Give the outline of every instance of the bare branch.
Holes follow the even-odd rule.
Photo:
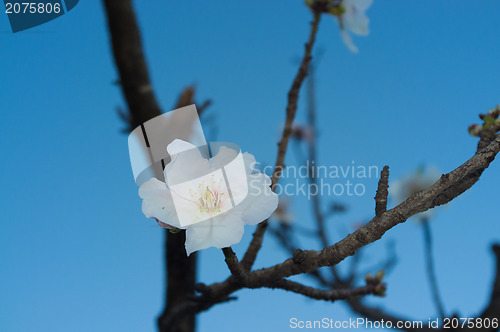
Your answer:
[[[315,299],[329,301],[333,302],[337,300],[342,300],[357,296],[370,295],[368,294],[377,295],[385,288],[385,284],[381,283],[368,285],[361,287],[350,289],[323,290],[303,285],[289,280],[282,279],[272,284],[267,288],[278,288],[300,294]]]
[[[318,182],[316,174],[314,172],[314,165],[317,160],[317,148],[316,144],[317,134],[316,111],[315,94],[315,79],[314,75],[317,62],[313,66],[311,63],[310,74],[307,85],[308,91],[307,97],[308,103],[307,111],[308,119],[308,123],[312,132],[308,146],[308,157],[310,165],[313,165],[308,170],[308,175],[309,183],[314,187],[318,188]],[[317,233],[322,249],[330,245],[331,245],[326,227],[324,214],[321,209],[321,197],[317,191],[316,194],[312,195],[311,200],[312,208],[315,220],[316,220]],[[340,276],[335,266],[330,266],[331,272],[335,280],[341,280]]]
[[[264,234],[268,226],[267,220],[259,225],[241,264],[230,248],[225,248],[226,263],[233,274],[225,281],[207,286],[198,285],[197,290],[203,294],[199,296],[188,296],[194,292],[195,260],[185,256],[182,236],[175,235],[175,239],[167,241],[168,288],[167,293],[167,308],[159,319],[160,331],[194,331],[194,314],[207,309],[215,304],[233,300],[232,293],[244,287],[253,288],[265,287],[286,289],[315,298],[327,300],[339,299],[343,296],[356,311],[368,317],[384,317],[388,320],[397,319],[371,308],[363,307],[359,299],[352,298],[353,293],[368,294],[364,288],[341,290],[337,289],[325,291],[305,286],[282,278],[303,273],[311,273],[324,266],[334,266],[364,246],[379,239],[390,229],[415,214],[449,202],[471,187],[494,159],[500,149],[500,138],[493,140],[495,132],[481,138],[477,153],[465,163],[453,171],[444,175],[430,188],[414,195],[393,209],[386,211],[387,195],[384,191],[383,173],[376,197],[376,216],[367,224],[337,243],[320,251],[308,251],[296,250],[292,258],[272,267],[250,272],[262,243]],[[123,114],[123,118],[129,122],[130,130],[162,113],[154,94],[143,53],[139,31],[130,0],[103,0],[106,11],[115,61],[119,72],[121,87],[129,109],[129,115]],[[278,153],[271,184],[274,190],[280,178],[292,126],[297,108],[300,89],[308,72],[311,55],[320,18],[320,13],[316,11],[302,62],[288,94],[285,128],[278,146]],[[494,250],[497,260],[497,273],[490,303],[480,317],[498,317],[500,312],[500,247],[495,245]],[[192,101],[192,91],[185,91],[178,104],[184,104],[186,100]]]
[[[496,155],[500,150],[500,138],[498,138],[484,149],[478,152],[466,162],[453,171],[444,175],[432,186],[428,189],[415,194],[394,208],[373,219],[367,224],[335,244],[320,251],[297,251],[293,258],[289,259],[282,263],[269,268],[258,270],[253,272],[256,278],[265,278],[278,279],[311,271],[323,266],[328,266],[337,264],[346,258],[352,255],[360,248],[381,238],[391,228],[405,221],[411,216],[437,206],[436,199],[451,187],[479,169],[485,169],[494,159]]]
[[[395,266],[397,262],[397,256],[393,240],[387,244],[387,256],[381,261],[374,264],[370,267],[362,269],[365,272],[361,272],[356,269],[357,266],[351,267],[350,277],[351,276],[349,280],[354,280],[356,276],[363,276],[371,271],[378,270],[384,270],[386,275],[390,273]],[[353,261],[357,259],[358,261],[361,258],[355,258],[361,255],[365,249],[363,248],[358,250],[353,257]],[[354,265],[354,261],[352,264]]]
[[[180,232],[175,234],[165,231],[165,238],[164,242],[165,248],[165,259],[164,263],[166,268],[166,284],[165,307],[162,313],[158,318],[157,323],[161,332],[168,331],[189,332],[195,330],[195,315],[188,315],[176,320],[175,324],[166,324],[165,317],[175,310],[177,307],[186,301],[186,296],[194,295],[194,286],[196,282],[196,268],[197,254],[192,254],[187,258],[184,247],[184,243],[186,238],[185,231]]]
[[[443,319],[446,317],[443,302],[440,296],[439,292],[439,288],[437,283],[437,279],[434,267],[434,263],[432,247],[432,235],[429,222],[426,218],[422,223],[422,225],[424,236],[424,243],[426,264],[428,277],[431,289],[433,300],[437,310],[440,318]]]
[[[478,152],[466,162],[448,174],[442,175],[441,179],[429,188],[413,195],[393,209],[387,211],[380,216],[374,218],[367,224],[335,244],[320,251],[311,250],[305,251],[297,249],[292,257],[280,264],[248,273],[248,285],[243,285],[236,282],[234,276],[229,277],[226,281],[207,286],[206,294],[210,294],[211,301],[215,302],[226,298],[233,292],[245,287],[254,288],[271,286],[278,280],[294,275],[306,273],[316,270],[321,267],[335,265],[352,255],[360,248],[379,239],[389,230],[398,224],[403,222],[413,215],[427,210],[435,206],[436,198],[451,187],[479,169],[486,169],[500,150],[500,138],[497,138],[484,149]],[[190,305],[189,310],[193,309]]]
[[[286,119],[282,137],[278,145],[278,153],[272,177],[272,182],[271,187],[274,192],[284,166],[284,160],[287,149],[289,138],[292,130],[292,126],[295,116],[300,89],[308,72],[309,64],[311,60],[311,53],[315,41],[321,14],[315,11],[311,29],[308,41],[305,46],[305,53],[298,71],[288,94],[288,102],[286,110]],[[268,226],[268,221],[266,220],[258,225],[250,244],[242,260],[242,263],[246,270],[250,270],[262,245],[263,237]]]
[[[247,280],[248,276],[246,271],[238,260],[238,259],[231,247],[222,248],[225,257],[225,261],[231,273],[239,283],[245,284]]]
[[[132,4],[130,0],[103,0],[106,11],[114,56],[120,78],[119,82],[126,100],[130,114],[130,130],[155,117],[162,113],[155,97],[151,83],[145,59],[143,53],[141,39]]]
[[[381,176],[378,183],[378,188],[376,194],[374,198],[376,203],[375,212],[376,216],[380,216],[382,214],[387,210],[388,192],[389,167],[386,165],[381,172]]]
[[[492,319],[493,318],[500,318],[500,245],[498,244],[491,246],[495,256],[496,264],[496,273],[495,278],[492,289],[490,300],[487,306],[479,317],[483,319],[488,318]],[[495,331],[499,329],[489,329],[489,331]]]
[[[281,225],[278,227],[270,227],[269,230],[271,234],[275,236],[282,247],[291,255],[293,255],[294,251],[299,247],[293,243],[293,232],[291,227],[287,225]],[[317,281],[322,285],[327,287],[331,287],[333,283],[329,281],[321,274],[319,270],[315,270],[308,273],[307,275],[311,277]]]
[[[175,326],[176,322],[183,317],[190,316],[194,316],[198,313],[205,311],[212,307],[214,304],[218,304],[233,301],[237,299],[236,297],[228,297],[217,299],[207,299],[204,297],[199,297],[195,299],[189,299],[181,303],[172,309],[172,310],[164,319],[164,326]]]
[[[103,0],[106,13],[114,57],[120,78],[119,83],[128,106],[129,115],[122,112],[121,117],[127,120],[130,131],[147,121],[162,114],[161,110],[155,97],[143,52],[139,29],[136,20],[131,0]],[[158,324],[160,331],[168,331],[191,332],[195,329],[195,315],[186,315],[180,319],[176,319],[174,324],[164,324],[164,318],[178,305],[183,303],[187,295],[194,294],[196,263],[196,254],[186,258],[184,247],[185,236],[184,232],[175,235],[165,232],[165,262],[167,273],[167,288],[165,298],[165,309],[158,319]],[[187,87],[181,95],[177,104],[179,108],[193,103],[194,88]]]
[[[463,177],[462,180],[456,183],[451,186],[440,195],[435,201],[436,206],[442,205],[447,203],[457,196],[464,192],[477,182],[485,169],[486,168],[479,168],[474,171]],[[479,152],[487,147],[491,142],[495,140],[495,134],[497,130],[495,126],[495,129],[484,131],[481,134],[480,139],[477,145],[477,152]]]

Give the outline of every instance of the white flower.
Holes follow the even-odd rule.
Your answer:
[[[347,31],[348,30],[354,34],[362,36],[365,36],[369,34],[369,27],[368,29],[369,20],[365,13],[365,12],[371,5],[374,0],[343,0],[342,2],[343,12],[339,18],[341,30],[341,36],[343,41],[352,52],[357,53],[359,49],[354,44],[351,37]]]
[[[143,199],[142,210],[146,217],[154,217],[162,228],[186,228],[186,238],[185,247],[188,255],[195,251],[212,247],[221,248],[233,245],[241,241],[245,224],[254,225],[268,218],[278,206],[278,196],[270,190],[271,179],[254,168],[255,162],[253,155],[246,153],[240,155],[238,151],[222,145],[214,158],[206,159],[195,146],[181,140],[175,140],[166,148],[173,159],[164,169],[166,183],[153,178],[143,184],[139,189],[139,196]],[[225,173],[220,169],[230,162],[239,158],[241,168],[226,169]]]
[[[441,174],[436,167],[430,167],[427,169],[424,167],[420,167],[413,173],[405,176],[399,180],[393,183],[389,187],[389,192],[394,201],[394,204],[399,204],[412,195],[423,190],[427,189],[435,183],[441,176]],[[428,220],[433,214],[433,209],[415,215],[414,217],[420,221]]]

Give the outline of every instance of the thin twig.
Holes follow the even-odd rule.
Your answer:
[[[311,24],[311,30],[308,41],[305,47],[305,53],[301,64],[288,94],[288,104],[286,110],[286,120],[281,140],[278,145],[278,154],[271,180],[272,180],[271,188],[274,192],[284,167],[284,160],[287,149],[289,139],[292,129],[292,124],[294,120],[298,102],[299,92],[304,80],[308,73],[309,64],[311,60],[311,53],[315,41],[321,14],[315,11],[313,20]],[[250,244],[242,260],[242,263],[245,269],[250,270],[262,245],[263,237],[268,226],[268,221],[265,220],[257,226]]]
[[[440,318],[443,319],[446,317],[444,308],[442,300],[439,293],[439,289],[437,283],[437,279],[434,266],[434,261],[432,245],[432,236],[429,221],[427,218],[422,221],[422,226],[424,237],[425,259],[426,261],[427,273],[430,285],[432,295],[434,303],[438,312]]]
[[[294,244],[293,238],[293,230],[295,230],[296,232],[295,225],[293,229],[289,226],[280,226],[279,228],[275,227],[270,227],[269,232],[276,237],[278,241],[281,245],[289,254],[293,255],[294,251],[299,247]],[[328,280],[321,274],[319,270],[315,270],[308,273],[307,275],[313,278],[317,281],[322,285],[328,287],[332,287],[332,282]]]
[[[388,192],[389,167],[386,164],[381,172],[381,176],[379,180],[376,194],[374,198],[376,203],[375,212],[376,216],[380,216],[382,214],[387,210]]]
[[[308,158],[310,167],[308,170],[308,177],[310,185],[318,189],[318,179],[314,171],[314,166],[317,160],[317,147],[316,143],[317,137],[316,107],[315,90],[315,79],[314,81],[315,66],[317,63],[316,61],[313,66],[311,63],[310,70],[310,74],[307,83],[307,98],[308,102],[307,111],[308,124],[312,132],[308,146]],[[322,248],[325,248],[331,244],[328,238],[328,233],[326,228],[325,217],[321,209],[321,197],[318,190],[316,190],[316,194],[311,197],[312,210],[316,221],[317,233]],[[342,280],[335,266],[330,266],[330,270],[333,276],[334,280]]]
[[[495,268],[496,275],[493,282],[490,300],[488,304],[480,316],[483,320],[487,318],[491,319],[500,317],[500,244],[496,244],[492,246],[492,249],[495,257],[496,269]],[[493,331],[495,329],[489,329],[489,331]]]
[[[231,247],[222,248],[225,257],[225,261],[231,273],[239,283],[245,284],[248,277],[247,272],[242,266],[234,252]]]
[[[272,284],[267,288],[277,288],[301,294],[310,298],[334,302],[333,301],[347,299],[356,296],[362,296],[371,294],[376,295],[385,287],[385,284],[379,283],[381,284],[367,285],[362,287],[347,289],[323,290],[303,285],[299,283],[284,279],[282,279]]]
[[[373,264],[373,265],[363,269],[360,273],[358,270],[358,274],[362,276],[370,272],[375,270],[379,271],[380,270],[384,270],[386,275],[390,274],[392,270],[395,266],[397,262],[397,257],[396,252],[393,240],[387,244],[387,257],[383,261]],[[363,250],[359,250],[353,258],[357,256]]]
[[[361,249],[357,251],[355,255],[353,255],[350,266],[348,276],[346,279],[346,283],[350,284],[354,283],[359,273],[358,271],[359,263],[360,263],[363,251],[363,247]]]

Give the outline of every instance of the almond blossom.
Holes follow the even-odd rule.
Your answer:
[[[212,158],[205,158],[199,149],[189,143],[176,139],[166,148],[173,160],[165,166],[164,173],[166,182],[153,178],[142,184],[139,190],[139,196],[143,199],[142,210],[145,216],[155,218],[160,226],[164,228],[187,230],[185,246],[187,254],[210,247],[225,248],[240,242],[244,231],[244,225],[254,225],[268,218],[278,207],[278,196],[270,190],[271,181],[269,177],[255,169],[256,162],[254,156],[248,153],[241,153],[230,146],[221,146]],[[232,168],[223,167],[230,164]]]
[[[341,37],[346,46],[354,53],[358,53],[358,48],[354,44],[350,35],[347,30],[357,35],[364,36],[369,35],[369,27],[368,29],[369,20],[365,13],[365,12],[372,4],[373,0],[343,0],[341,13],[338,17],[341,30]]]
[[[441,174],[436,167],[430,167],[426,168],[423,166],[418,168],[415,172],[405,176],[399,180],[393,183],[389,187],[389,191],[390,195],[394,201],[394,204],[398,204],[402,202],[412,195],[428,188],[440,179]],[[433,209],[417,214],[413,217],[418,221],[426,221],[433,215],[434,209]]]

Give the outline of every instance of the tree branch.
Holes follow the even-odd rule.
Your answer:
[[[204,295],[208,294],[213,303],[226,298],[232,293],[242,288],[247,287],[251,288],[272,286],[275,282],[283,278],[316,270],[321,267],[335,265],[352,255],[360,248],[381,238],[386,232],[396,225],[405,221],[411,216],[436,206],[436,199],[445,191],[459,183],[479,169],[484,169],[488,167],[500,150],[500,138],[497,138],[484,149],[478,152],[466,162],[451,172],[442,176],[434,185],[427,189],[413,195],[397,206],[374,218],[367,224],[335,244],[320,251],[311,250],[305,251],[298,249],[293,256],[282,263],[271,267],[253,271],[248,273],[249,282],[247,286],[237,283],[232,275],[225,281],[207,286]],[[206,310],[205,307],[196,307],[196,303],[186,306],[186,310]],[[461,193],[455,190],[456,197]]]
[[[311,30],[308,41],[305,46],[305,52],[300,66],[288,94],[288,103],[286,109],[286,119],[282,137],[278,145],[278,154],[271,180],[272,180],[271,188],[274,191],[284,167],[284,160],[287,149],[289,138],[292,130],[292,126],[297,108],[297,104],[299,96],[300,89],[308,72],[309,64],[311,60],[311,53],[315,40],[321,15],[319,12],[315,12],[313,21],[311,24]],[[242,263],[245,269],[250,270],[252,267],[258,252],[260,250],[265,232],[268,226],[268,221],[266,220],[258,225],[250,244],[242,260]]]
[[[388,196],[388,192],[389,184],[388,186],[389,172],[389,168],[386,164],[381,172],[381,176],[379,180],[376,194],[374,198],[376,203],[375,212],[376,216],[382,215],[387,209]]]
[[[294,252],[298,247],[293,242],[293,235],[292,228],[287,225],[280,225],[278,228],[270,227],[269,230],[276,238],[282,247],[292,256]],[[313,278],[317,281],[322,285],[328,287],[332,287],[332,282],[325,279],[321,273],[317,270],[316,270],[306,274]]]
[[[344,300],[352,297],[372,294],[373,295],[379,295],[381,291],[385,290],[385,284],[381,283],[367,285],[362,287],[347,289],[323,290],[303,285],[299,283],[284,279],[281,279],[266,287],[269,288],[277,288],[301,294],[310,298],[321,300],[329,301],[333,302],[337,300]]]
[[[166,309],[159,319],[160,331],[194,331],[194,313],[208,309],[213,305],[234,299],[230,294],[244,287],[255,288],[261,287],[282,288],[315,298],[329,300],[344,297],[366,317],[375,316],[374,309],[359,307],[359,299],[351,299],[354,293],[367,294],[363,287],[349,290],[334,290],[324,291],[305,286],[282,278],[303,273],[312,272],[323,266],[334,266],[364,246],[379,239],[390,229],[415,214],[450,201],[471,187],[494,159],[500,148],[500,138],[490,142],[493,137],[481,138],[476,155],[455,170],[442,176],[440,180],[430,188],[414,195],[393,209],[386,211],[383,200],[384,193],[376,195],[376,216],[367,224],[337,243],[320,251],[308,251],[296,250],[293,257],[280,264],[267,268],[247,273],[251,268],[260,249],[267,226],[267,220],[259,225],[241,264],[232,251],[225,251],[226,259],[232,274],[226,281],[198,288],[202,295],[193,297],[187,302],[186,294],[193,293],[195,276],[195,260],[185,256],[183,245],[184,232],[170,237],[166,243],[168,280],[167,301]],[[162,113],[154,95],[142,49],[140,34],[130,0],[103,0],[106,11],[114,56],[119,73],[121,86],[130,114],[127,118],[132,129]],[[278,154],[272,178],[273,191],[280,178],[291,130],[297,107],[299,92],[307,73],[319,21],[320,13],[316,12],[302,62],[288,95],[285,127],[278,148]],[[498,317],[500,312],[500,247],[495,245],[494,250],[497,260],[497,274],[490,302],[481,317]]]
[[[165,319],[178,306],[186,301],[186,297],[194,294],[194,286],[196,282],[196,268],[197,254],[191,254],[188,258],[185,252],[184,245],[186,237],[185,231],[173,234],[165,230],[165,256],[166,278],[166,288],[165,307],[162,313],[158,318],[157,321],[160,332],[195,332],[195,315],[193,314],[180,317],[171,324],[166,324]]]
[[[231,273],[239,283],[245,284],[247,280],[247,271],[246,271],[238,260],[238,259],[231,247],[222,248],[225,257],[225,261]]]
[[[487,306],[479,317],[483,319],[487,318],[491,319],[496,318],[500,318],[500,244],[496,244],[491,247],[495,256],[496,264],[496,273],[492,289],[490,300]],[[494,329],[490,329],[485,331],[496,331],[500,329]]]
[[[115,62],[119,73],[120,78],[119,82],[126,100],[130,114],[130,130],[155,117],[162,113],[156,100],[150,80],[146,62],[143,55],[141,39],[132,4],[130,0],[103,0],[107,16],[108,24]]]
[[[424,236],[424,243],[426,264],[428,277],[431,289],[433,300],[440,318],[443,319],[446,317],[443,303],[439,293],[439,288],[437,283],[437,279],[434,267],[434,263],[432,247],[432,235],[430,227],[429,220],[425,219],[422,223],[422,225]]]
[[[500,150],[500,138],[497,138],[484,149],[478,152],[466,162],[451,172],[443,175],[435,184],[428,189],[415,194],[394,208],[373,219],[367,224],[335,244],[320,251],[309,250],[307,251],[297,250],[293,257],[282,263],[269,268],[258,270],[251,273],[257,278],[265,278],[278,279],[311,271],[323,266],[328,266],[337,264],[346,258],[354,254],[356,250],[379,239],[389,230],[396,225],[405,221],[411,216],[437,206],[437,199],[446,191],[450,192],[450,188],[459,183],[479,169],[486,169]],[[455,197],[462,193],[454,190]]]
[[[317,62],[315,64],[310,66],[310,75],[308,79],[307,90],[308,94],[307,95],[308,105],[307,107],[308,123],[312,132],[308,146],[308,153],[309,165],[313,165],[308,168],[308,176],[309,182],[313,187],[318,188],[318,182],[316,174],[314,174],[314,164],[316,163],[317,149],[316,143],[317,135],[316,113],[315,94],[315,84],[314,75]],[[318,189],[315,195],[312,195],[311,200],[312,208],[315,220],[316,220],[317,234],[322,248],[328,247],[331,243],[328,237],[325,221],[325,217],[321,209],[321,197],[318,193]],[[340,281],[341,277],[337,271],[335,266],[331,266],[330,269],[334,279]]]
[[[162,114],[161,110],[155,97],[150,80],[146,63],[143,52],[139,29],[136,20],[131,0],[103,0],[107,18],[115,62],[118,69],[122,91],[128,106],[129,114],[127,118],[130,131],[147,121]],[[195,255],[186,258],[184,247],[185,236],[183,232],[175,235],[165,232],[165,253],[167,276],[167,288],[165,298],[165,308],[158,320],[159,331],[193,332],[195,328],[195,314],[187,315],[175,320],[172,324],[164,324],[165,317],[178,305],[184,302],[187,294],[194,294],[196,263]],[[177,108],[192,104],[194,90],[188,87],[181,95]]]

